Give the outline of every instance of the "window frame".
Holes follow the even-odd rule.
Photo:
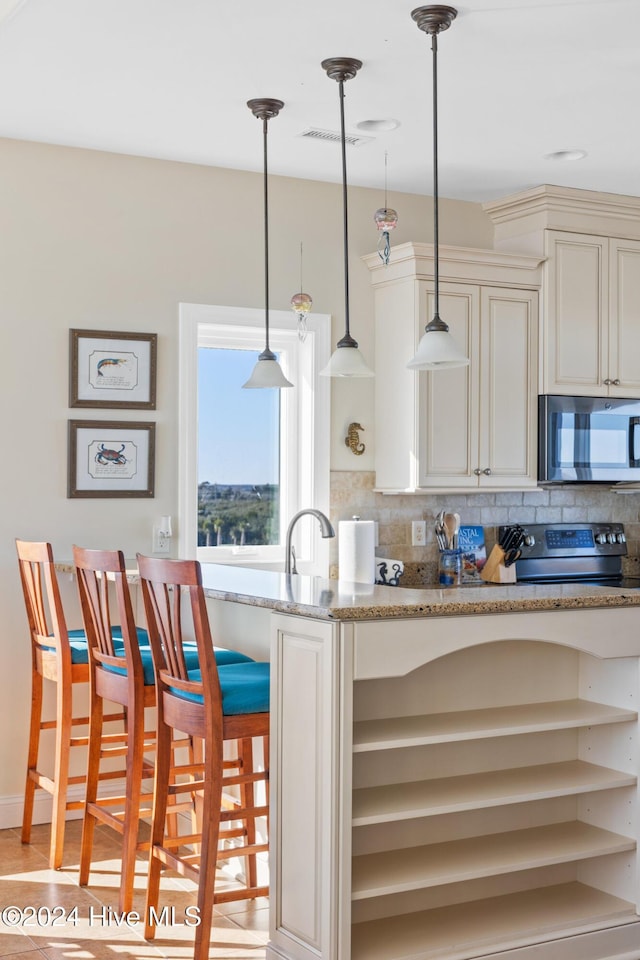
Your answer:
[[[264,348],[264,309],[181,303],[179,307],[179,505],[178,548],[180,557],[197,557],[200,561],[251,566],[282,568],[286,527],[291,517],[302,507],[312,506],[329,514],[330,379],[318,375],[330,356],[331,316],[323,314],[307,314],[308,335],[303,343],[297,333],[297,319],[293,312],[269,310],[270,346],[280,357],[284,374],[295,386],[281,391],[281,421],[280,468],[281,492],[280,515],[280,543],[276,545],[201,547],[197,545],[198,475],[198,350],[200,346],[238,347],[260,351]],[[301,572],[328,575],[329,547],[316,530],[317,524],[301,523],[296,530],[296,551]]]

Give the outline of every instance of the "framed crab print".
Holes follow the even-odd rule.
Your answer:
[[[109,498],[154,497],[155,423],[127,421],[123,422],[72,420],[68,422],[68,498]]]
[[[126,409],[156,409],[156,374],[157,334],[70,329],[70,368],[69,407],[106,407]]]

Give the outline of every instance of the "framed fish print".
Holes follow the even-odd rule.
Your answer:
[[[128,421],[121,422],[76,420],[69,420],[68,425],[68,498],[109,498],[154,497],[155,423]]]
[[[156,374],[157,334],[70,329],[70,370],[69,403],[70,407],[138,409],[156,409]]]

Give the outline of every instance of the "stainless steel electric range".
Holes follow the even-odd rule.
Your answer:
[[[525,535],[520,557],[516,562],[517,582],[585,582],[627,588],[640,588],[640,578],[623,577],[623,559],[627,554],[626,537],[622,523],[555,523],[522,525]],[[499,527],[499,537],[506,528]]]

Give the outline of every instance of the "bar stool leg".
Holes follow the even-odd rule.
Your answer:
[[[21,838],[22,843],[26,844],[30,843],[36,785],[33,774],[37,769],[41,725],[42,719],[43,691],[43,677],[34,669],[32,675],[32,693],[30,727],[24,805]]]

